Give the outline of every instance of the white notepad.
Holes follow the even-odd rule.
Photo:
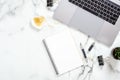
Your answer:
[[[54,67],[57,74],[62,74],[77,68],[81,66],[82,64],[82,60],[80,54],[80,53],[76,47],[75,43],[70,33],[68,32],[70,31],[64,31],[59,33],[46,38],[46,39],[43,40],[44,43],[48,52],[50,58],[52,62]]]

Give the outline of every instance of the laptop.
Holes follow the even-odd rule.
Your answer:
[[[111,46],[115,39],[120,29],[120,16],[119,18],[120,12],[120,0],[61,0],[53,16],[54,19],[58,20],[63,23],[67,25],[72,28],[76,29],[92,37],[97,40],[97,41],[102,43],[108,46]]]

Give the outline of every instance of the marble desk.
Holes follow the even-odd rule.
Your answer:
[[[111,50],[115,47],[120,46],[120,34],[116,37],[115,41],[111,47],[108,47],[98,42],[91,38],[89,40],[86,46],[84,46],[86,50],[88,46],[94,41],[96,42],[95,46],[92,51],[91,51],[89,56],[93,56],[94,53],[94,55],[93,60],[94,64],[92,68],[93,69],[90,77],[89,79],[88,76],[86,76],[88,72],[84,73],[83,73],[79,76],[82,70],[80,66],[80,68],[62,75],[61,76],[57,76],[49,58],[49,57],[42,41],[45,37],[55,34],[65,29],[69,29],[68,27],[63,24],[52,19],[53,12],[46,9],[46,1],[44,0],[0,0],[0,80],[120,80],[120,73],[118,73],[112,70],[107,62],[105,62],[105,64],[101,69],[98,64],[97,60],[97,56],[102,54],[104,58],[108,57],[110,54]],[[31,19],[35,16],[44,16],[46,20],[46,26],[43,26],[42,30],[37,30],[33,28],[31,24]],[[71,32],[74,38],[76,43],[78,44],[77,46],[78,48],[80,42],[84,45],[87,39],[87,36],[80,32],[73,29],[70,29]]]

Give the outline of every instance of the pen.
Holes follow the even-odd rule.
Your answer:
[[[94,41],[88,49],[88,52],[90,52],[94,46],[95,44],[95,43]]]
[[[84,57],[86,61],[87,62],[88,62],[87,59],[87,57],[84,49],[81,43],[80,42],[80,47]]]

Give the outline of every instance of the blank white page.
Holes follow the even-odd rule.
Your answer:
[[[54,67],[57,74],[62,74],[66,72],[70,71],[81,66],[82,64],[82,60],[79,52],[77,48],[76,47],[75,43],[69,31],[63,31],[63,32],[56,34],[46,38],[45,40],[44,38],[44,43],[48,52],[50,58],[52,62]]]

